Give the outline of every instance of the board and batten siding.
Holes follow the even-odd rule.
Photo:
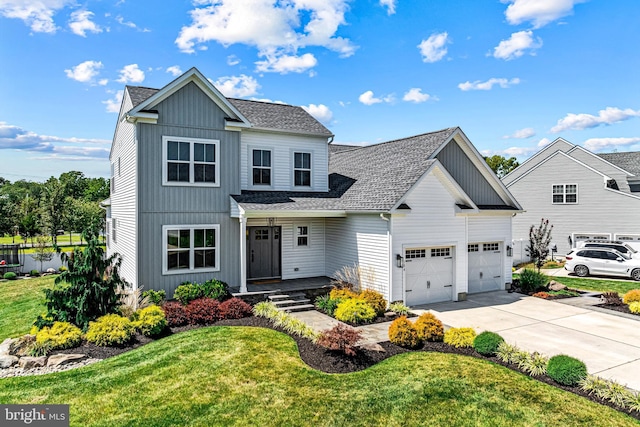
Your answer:
[[[326,225],[325,276],[335,277],[335,272],[346,266],[350,267],[356,264],[373,272],[373,283],[365,283],[365,287],[381,292],[386,299],[390,300],[389,268],[391,260],[389,251],[390,241],[388,222],[384,220],[377,214],[350,214],[345,218],[328,218],[324,221]]]
[[[124,114],[133,107],[128,91],[125,92],[114,136],[110,158],[110,162],[115,165],[114,170],[115,179],[114,184],[115,190],[110,193],[111,205],[111,218],[116,220],[116,240],[109,242],[108,251],[109,256],[116,252],[123,258],[120,270],[121,277],[134,286],[138,285],[137,260],[137,191],[136,180],[138,175],[136,130],[135,125],[122,119]],[[112,224],[109,224],[110,232],[110,239],[113,239],[113,233]]]
[[[559,256],[568,253],[571,247],[567,238],[574,233],[621,233],[640,234],[640,197],[606,189],[603,176],[562,155],[556,155],[521,179],[507,187],[526,211],[513,217],[513,240],[528,239],[530,225],[538,226],[542,217],[548,219],[553,226],[551,242],[557,244]],[[553,184],[578,184],[578,204],[552,204],[552,188]]]
[[[502,266],[504,283],[511,283],[512,279],[512,258],[507,257],[506,245],[512,245],[511,226],[512,219],[511,215],[503,215],[499,216],[470,216],[467,221],[468,239],[468,243],[476,243],[501,242]]]
[[[328,146],[326,137],[317,137],[245,130],[241,137],[241,164],[240,173],[241,185],[243,190],[249,189],[258,190],[264,189],[286,191],[328,191]],[[254,186],[252,179],[252,152],[255,149],[271,151],[271,169],[272,185],[268,187],[262,186]],[[294,165],[294,152],[306,152],[311,153],[311,187],[295,187],[293,171]]]
[[[416,187],[412,190],[405,200],[411,209],[405,213],[393,214],[391,218],[391,228],[393,235],[393,245],[391,257],[395,258],[398,253],[404,258],[406,249],[413,248],[425,248],[437,246],[453,246],[454,266],[454,282],[453,299],[457,299],[458,293],[467,292],[467,280],[468,274],[466,224],[465,218],[455,214],[455,199],[443,184],[434,171],[423,177]],[[403,281],[403,269],[396,267],[394,262],[392,273],[393,283],[391,301],[400,300],[405,301]]]

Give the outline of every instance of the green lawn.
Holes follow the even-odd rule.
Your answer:
[[[569,287],[573,288],[603,292],[608,291],[618,292],[621,295],[633,289],[640,289],[640,282],[636,281],[624,281],[600,279],[595,279],[571,277],[553,277],[552,279]]]
[[[457,355],[417,352],[397,356],[364,371],[350,374],[327,374],[311,369],[300,360],[294,340],[287,336],[269,329],[242,327],[213,327],[194,330],[174,335],[111,359],[80,369],[49,375],[0,380],[0,403],[66,403],[71,405],[71,425],[78,426],[330,426],[595,426],[639,426],[638,422],[623,414],[485,361]]]
[[[52,287],[56,276],[45,276],[47,277],[7,281],[0,281],[0,342],[6,338],[22,335],[29,332],[33,322],[37,316],[45,311],[43,289]]]

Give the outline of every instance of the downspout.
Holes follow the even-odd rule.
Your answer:
[[[392,245],[391,223],[390,218],[384,217],[384,213],[380,213],[380,218],[388,223],[387,230],[388,254],[387,258],[388,266],[388,270],[387,285],[388,293],[387,298],[390,303],[392,299],[393,284],[392,279],[393,266]]]

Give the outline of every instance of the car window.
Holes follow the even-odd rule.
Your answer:
[[[618,256],[619,258],[618,254],[611,252],[606,252],[606,258],[610,260],[617,260]]]
[[[585,247],[604,247],[614,249],[622,253],[627,253],[628,251],[627,247],[626,247],[622,245],[611,244],[595,243],[590,243],[585,245]]]

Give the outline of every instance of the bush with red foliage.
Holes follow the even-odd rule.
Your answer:
[[[238,319],[250,316],[252,315],[252,309],[250,305],[239,298],[234,297],[225,301],[220,304],[220,317],[223,319]]]
[[[215,299],[204,297],[191,301],[186,308],[187,317],[190,324],[198,324],[203,325],[212,324],[221,319],[222,319],[220,306],[220,302]]]
[[[187,308],[177,301],[170,301],[162,304],[162,310],[164,311],[167,322],[170,327],[176,327],[185,325],[188,323],[188,319],[186,309]]]
[[[552,296],[548,293],[543,291],[535,293],[532,296],[544,299],[548,299]]]
[[[330,350],[343,352],[347,355],[352,356],[356,356],[356,344],[362,337],[362,333],[358,330],[343,324],[338,324],[331,329],[326,330],[321,333],[318,339],[317,344]]]

